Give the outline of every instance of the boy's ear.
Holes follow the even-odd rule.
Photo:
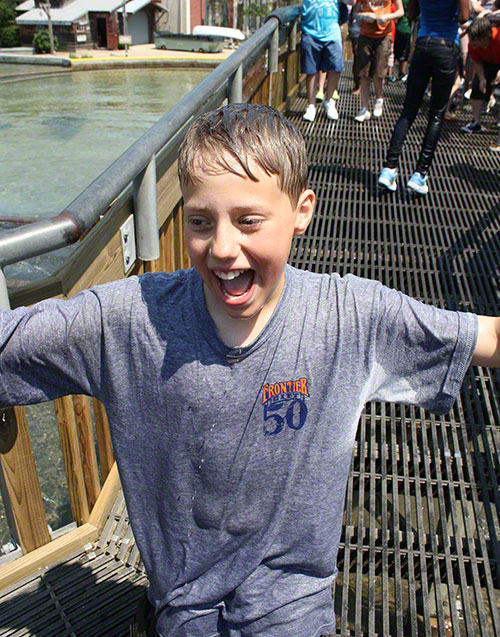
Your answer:
[[[315,201],[315,193],[310,189],[306,189],[300,194],[296,209],[296,219],[294,233],[294,237],[303,234],[306,230],[311,220],[313,214]]]

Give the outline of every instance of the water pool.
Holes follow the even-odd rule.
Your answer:
[[[2,83],[0,94],[0,218],[5,216],[42,218],[56,215],[142,134],[206,76],[209,71],[164,69],[122,69],[68,73],[26,81]],[[33,280],[44,277],[61,258],[60,253],[6,268],[7,278]]]

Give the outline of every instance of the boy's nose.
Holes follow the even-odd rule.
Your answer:
[[[239,250],[239,231],[230,224],[224,224],[217,227],[212,237],[211,248],[211,253],[213,257],[222,260],[227,260],[238,256]]]

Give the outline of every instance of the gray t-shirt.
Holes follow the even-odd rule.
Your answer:
[[[104,402],[132,526],[151,582],[150,597],[158,613],[158,631],[164,636],[209,637],[213,635],[282,637],[286,635],[312,637],[335,630],[330,588],[336,576],[336,559],[341,529],[345,489],[359,416],[367,400],[407,402],[441,413],[451,409],[475,348],[478,327],[475,315],[443,311],[422,304],[375,282],[347,276],[313,274],[287,267],[285,289],[272,318],[258,338],[248,347],[230,349],[219,337],[205,306],[200,277],[192,270],[134,277],[85,291],[67,302],[49,300],[31,308],[0,314],[0,405],[39,402],[72,392],[94,395]]]

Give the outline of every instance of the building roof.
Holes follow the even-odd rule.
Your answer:
[[[34,8],[35,6],[35,0],[25,0],[25,1],[21,3],[15,7],[16,11],[27,11]]]
[[[146,6],[151,3],[151,0],[131,0],[127,2],[126,9],[127,15],[132,15],[136,13]],[[163,6],[156,4],[152,4],[156,9],[165,11]],[[119,12],[123,12],[123,8],[119,8]]]
[[[65,25],[69,25],[77,21],[84,16],[90,11],[99,12],[113,12],[120,8],[123,4],[123,0],[72,0],[74,1],[60,8],[55,8],[51,9],[51,19],[53,24]],[[47,16],[43,10],[38,8],[32,8],[16,18],[16,22],[21,25],[25,24],[46,25],[48,22]],[[149,4],[150,1],[144,4]]]

